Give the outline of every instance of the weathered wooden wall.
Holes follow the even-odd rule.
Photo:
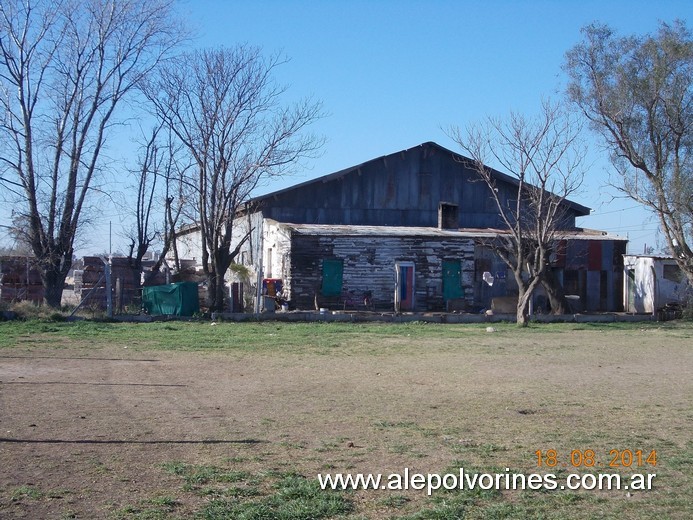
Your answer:
[[[340,259],[344,261],[343,276],[343,291],[355,291],[359,294],[371,290],[375,309],[393,310],[395,287],[395,262],[407,261],[415,264],[416,311],[445,311],[442,286],[442,260],[460,260],[462,268],[462,283],[466,302],[471,305],[473,301],[474,242],[470,239],[445,239],[438,237],[354,236],[294,234],[291,241],[290,269],[285,282],[290,288],[290,297],[294,306],[301,309],[313,308],[316,293],[319,305],[334,309],[339,309],[342,303],[341,297],[325,297],[320,294],[323,259]]]
[[[441,202],[457,204],[460,210],[458,228],[498,228],[503,226],[496,207],[489,194],[488,185],[478,181],[477,174],[451,152],[433,143],[426,143],[419,146],[367,162],[355,167],[260,198],[260,207],[265,217],[288,223],[362,225],[436,227],[438,223],[438,209]],[[517,188],[500,176],[497,184],[502,200],[515,197]],[[565,226],[574,227],[575,213],[571,212]]]

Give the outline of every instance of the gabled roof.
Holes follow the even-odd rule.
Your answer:
[[[313,184],[324,183],[341,178],[364,167],[365,165],[391,157],[399,154],[406,153],[416,148],[427,147],[435,148],[441,152],[448,154],[456,161],[462,163],[471,163],[472,159],[456,153],[434,142],[430,141],[416,146],[378,157],[350,167],[285,188],[263,195],[254,198],[248,201],[247,205],[253,205],[272,198],[278,195],[294,191]],[[492,168],[491,169],[493,176],[499,181],[510,184],[514,186],[519,186],[519,181],[515,178]],[[566,199],[565,204],[576,212],[580,216],[587,216],[592,212],[590,208]]]

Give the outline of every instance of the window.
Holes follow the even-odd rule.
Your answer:
[[[459,205],[444,202],[439,203],[438,227],[441,229],[459,229]]]
[[[339,259],[324,259],[322,263],[322,283],[321,294],[324,296],[338,296],[342,294],[343,276],[343,260]]]
[[[668,264],[670,265],[665,264],[663,267],[663,275],[664,279],[677,283],[681,282],[683,278],[683,274],[677,264]]]
[[[582,293],[580,285],[580,278],[578,270],[564,270],[564,276],[563,287],[566,295],[579,295]]]

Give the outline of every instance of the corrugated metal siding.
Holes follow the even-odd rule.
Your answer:
[[[576,240],[571,240],[567,242],[566,253],[566,269],[573,270],[587,270],[588,258],[587,247],[584,241]]]
[[[586,278],[586,311],[597,311],[600,307],[600,271],[588,271]]]
[[[588,270],[593,271],[601,271],[603,262],[602,257],[602,249],[600,241],[589,241],[588,244]]]
[[[579,272],[571,278],[582,280],[577,288],[574,287],[570,289],[584,298],[585,310],[590,311],[619,311],[623,309],[622,299],[623,289],[622,275],[623,267],[623,258],[622,253],[625,249],[625,242],[602,239],[598,240],[568,240],[566,246],[566,254],[565,271]]]

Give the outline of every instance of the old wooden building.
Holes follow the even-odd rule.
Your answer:
[[[459,310],[476,311],[488,307],[491,297],[513,294],[516,290],[512,277],[501,262],[480,245],[482,241],[503,232],[502,222],[485,183],[481,182],[465,158],[432,142],[371,160],[359,165],[253,199],[234,223],[237,238],[251,234],[237,260],[249,267],[261,278],[279,281],[284,296],[294,308],[357,306],[369,294],[371,305],[378,308],[405,311]],[[602,232],[583,230],[576,226],[576,218],[590,214],[589,208],[566,200],[562,239],[552,260],[555,273],[570,294],[576,295],[586,310],[618,311],[622,301],[623,255],[626,241]],[[496,186],[501,199],[510,200],[517,195],[517,180],[496,170]],[[484,272],[492,273],[496,282],[491,286],[483,281]],[[187,231],[188,243],[200,242]],[[187,255],[200,257],[192,249]]]
[[[359,165],[254,199],[251,203],[266,218],[299,224],[322,224],[459,228],[479,229],[503,227],[503,223],[485,185],[469,165],[469,160],[432,142],[427,142],[415,147],[371,160]],[[502,201],[512,199],[517,194],[517,180],[496,170],[495,174]],[[567,213],[565,227],[569,229],[575,228],[575,218],[588,215],[591,209],[566,200]]]
[[[454,300],[465,308],[474,304],[473,291],[475,233],[462,230],[452,230],[429,227],[330,225],[318,224],[287,224],[268,219],[263,219],[264,275],[268,278],[280,279],[286,296],[296,308],[326,307],[331,309],[368,307],[364,300],[368,297],[372,308],[391,309],[402,311],[425,310],[446,310],[446,302]]]

